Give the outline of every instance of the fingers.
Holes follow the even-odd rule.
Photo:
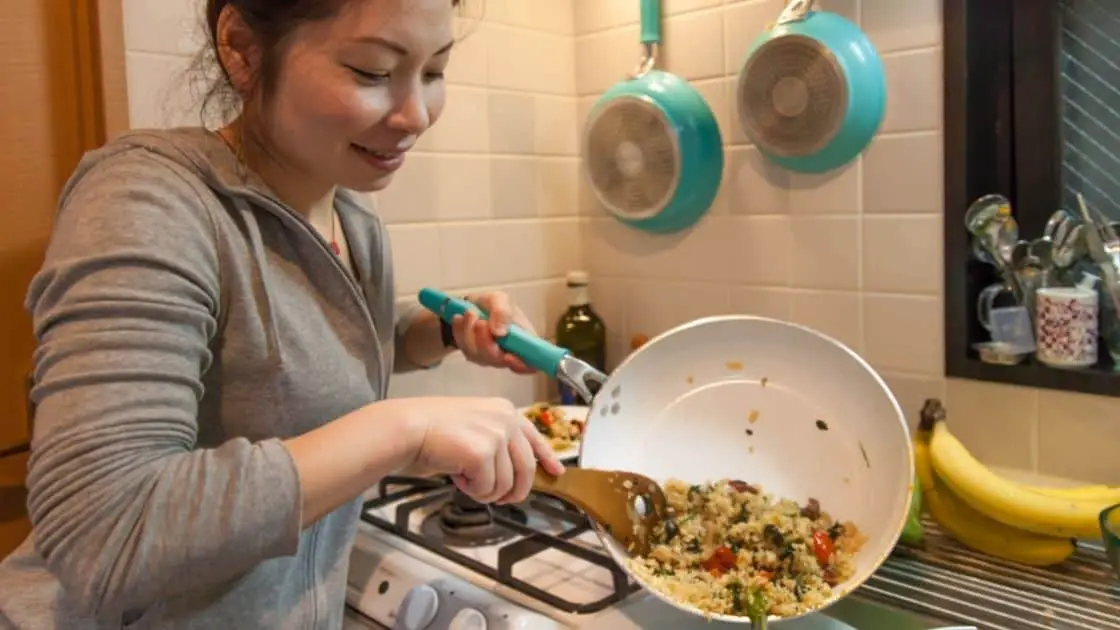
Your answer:
[[[494,367],[506,366],[505,358],[506,353],[499,348],[489,326],[488,322],[472,312],[454,317],[452,321],[452,332],[457,345],[466,357],[473,362]]]
[[[521,360],[513,355],[505,353],[502,359],[505,366],[516,373],[524,375],[532,374],[537,371],[533,368],[527,365]]]
[[[504,444],[494,452],[493,462],[494,476],[494,485],[491,491],[477,499],[480,503],[488,503],[495,502],[508,495],[514,486],[514,465],[511,460],[508,444]]]
[[[489,402],[480,422],[470,420],[463,426],[464,432],[455,431],[460,474],[452,475],[452,480],[459,489],[473,499],[482,503],[516,503],[524,501],[531,491],[538,466],[554,476],[563,474],[564,468],[548,441],[508,400],[494,399]]]
[[[466,458],[461,475],[462,479],[462,485],[457,478],[455,483],[465,494],[479,502],[488,502],[493,494],[496,483],[496,460],[491,450],[481,449],[467,449],[472,454]]]
[[[474,336],[471,332],[472,322],[477,320],[477,316],[473,313],[469,312],[464,315],[458,315],[453,318],[451,324],[453,336],[457,346],[463,354],[469,357],[477,355],[477,349],[475,346]]]
[[[483,310],[489,314],[488,328],[493,337],[504,337],[508,332],[508,327],[514,317],[514,310],[509,296],[505,292],[495,291],[476,298],[476,302]]]
[[[508,334],[510,322],[515,324],[531,334],[536,334],[534,328],[521,311],[513,307],[509,295],[499,291],[489,293],[468,299],[487,313],[485,320],[473,311],[454,318],[452,322],[452,329],[456,343],[467,359],[477,364],[493,367],[505,367],[518,374],[527,375],[537,371],[518,358],[505,352],[499,346],[496,340]]]
[[[538,464],[548,473],[557,476],[562,475],[566,469],[557,456],[555,451],[547,440],[527,419],[522,424],[522,433],[528,441]]]
[[[499,348],[488,322],[484,320],[479,320],[473,324],[472,333],[474,337],[474,346],[477,350],[479,355],[473,358],[477,361],[495,367],[504,365],[503,357],[505,353]]]
[[[509,493],[497,500],[498,504],[517,503],[524,501],[531,490],[536,472],[537,462],[532,447],[521,431],[516,431],[510,441],[508,455],[513,467],[513,486]]]

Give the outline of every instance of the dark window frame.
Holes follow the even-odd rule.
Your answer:
[[[1120,373],[1104,368],[1105,362],[1086,370],[1056,370],[1030,361],[1016,366],[1000,366],[981,363],[971,346],[974,341],[988,338],[977,321],[975,299],[981,289],[998,279],[992,268],[971,258],[969,237],[963,225],[963,214],[973,199],[996,191],[1009,197],[1022,234],[1041,234],[1048,218],[1061,204],[1059,102],[1059,8],[1056,0],[943,0],[944,121],[944,305],[945,363],[947,376],[977,380],[1120,397]]]

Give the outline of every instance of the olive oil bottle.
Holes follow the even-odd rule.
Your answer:
[[[606,329],[601,319],[591,306],[588,288],[588,277],[585,272],[573,271],[567,275],[567,285],[570,305],[557,322],[555,336],[557,345],[567,349],[575,356],[601,371],[605,371],[606,357]],[[567,386],[560,384],[559,389],[561,404],[568,405],[582,405],[588,403],[579,398],[577,394]]]

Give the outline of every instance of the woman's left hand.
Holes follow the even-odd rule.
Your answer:
[[[536,331],[519,308],[513,306],[508,294],[499,291],[469,297],[468,299],[489,315],[486,320],[473,313],[457,316],[452,320],[452,331],[456,344],[468,360],[479,365],[493,367],[505,367],[519,374],[530,374],[536,371],[519,359],[498,347],[496,339],[507,334],[508,326],[512,323],[535,335]]]

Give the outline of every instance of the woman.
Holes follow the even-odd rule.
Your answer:
[[[63,192],[45,265],[31,284],[28,301],[40,342],[35,358],[37,419],[28,486],[33,535],[0,566],[0,628],[339,628],[343,611],[347,562],[364,492],[386,474],[408,468],[452,475],[461,490],[482,503],[519,501],[528,493],[537,462],[556,475],[563,470],[547,443],[508,401],[483,398],[385,399],[390,373],[434,366],[457,345],[473,363],[530,371],[493,342],[510,322],[530,326],[503,293],[475,297],[492,319],[459,318],[449,330],[418,308],[395,311],[391,259],[384,229],[352,192],[385,188],[420,135],[438,118],[444,102],[443,72],[451,53],[454,0],[207,0],[207,21],[222,80],[211,97],[232,96],[243,105],[235,122],[215,132],[198,129],[133,133],[85,157]]]

